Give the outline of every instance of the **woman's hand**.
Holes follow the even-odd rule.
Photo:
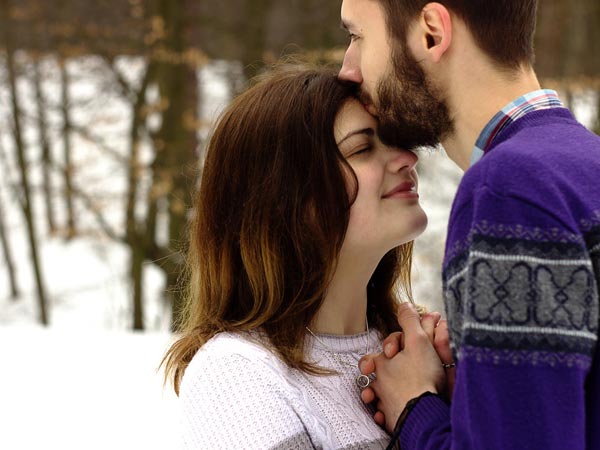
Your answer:
[[[421,316],[421,325],[433,346],[442,364],[452,364],[452,358],[447,320],[441,318],[441,314],[437,312],[433,312]],[[396,332],[389,335],[383,342],[383,353],[389,360],[404,348],[404,340],[402,332]],[[456,369],[453,367],[445,368],[446,378],[446,394],[449,400],[451,400],[454,387]],[[370,403],[376,400],[376,395],[372,388],[366,388],[361,393],[361,399],[366,403]],[[385,426],[385,416],[381,411],[377,411],[374,416],[375,422],[382,426]]]

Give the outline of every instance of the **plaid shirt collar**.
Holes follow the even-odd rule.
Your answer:
[[[489,148],[495,137],[506,127],[520,118],[533,111],[560,107],[564,107],[556,92],[552,90],[536,90],[522,96],[510,103],[494,116],[491,120],[485,127],[477,140],[471,156],[471,166],[478,162]]]

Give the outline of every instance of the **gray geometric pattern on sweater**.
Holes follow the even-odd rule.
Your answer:
[[[446,307],[449,320],[452,346],[456,359],[461,358],[456,353],[459,347],[482,348],[502,350],[506,349],[535,352],[567,352],[591,356],[597,343],[599,320],[599,308],[600,252],[596,252],[594,247],[586,248],[576,242],[537,242],[506,239],[479,235],[472,238],[468,254],[457,255],[446,268],[444,274],[444,290]]]

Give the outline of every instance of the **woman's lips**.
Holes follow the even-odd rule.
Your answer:
[[[409,181],[407,182],[403,182],[398,185],[390,191],[383,195],[382,198],[386,199],[389,198],[419,198],[419,194],[416,190],[416,186],[415,183]]]

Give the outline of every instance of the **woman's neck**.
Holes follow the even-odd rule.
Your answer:
[[[337,266],[328,288],[323,302],[310,327],[312,331],[316,333],[342,335],[358,334],[366,331],[367,291],[367,285],[379,261],[369,264],[364,257],[360,259],[348,257],[340,254]]]

